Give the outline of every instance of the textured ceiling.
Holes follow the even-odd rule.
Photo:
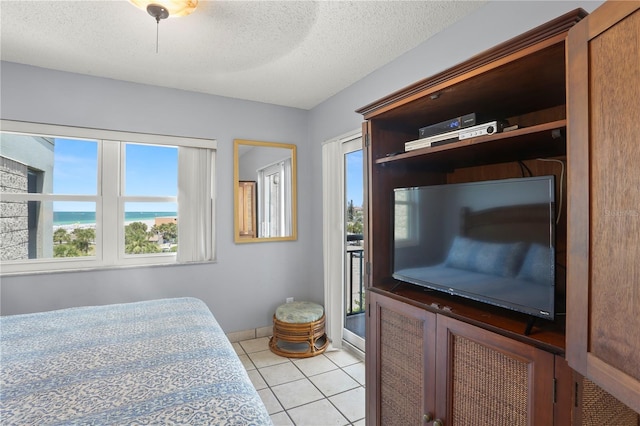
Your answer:
[[[482,1],[201,1],[193,15],[161,21],[159,27],[159,50],[156,54],[156,21],[150,16],[125,0],[103,1],[64,1],[0,0],[1,60],[66,71],[307,109],[313,107],[457,21],[482,5]]]

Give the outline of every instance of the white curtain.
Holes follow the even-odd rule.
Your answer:
[[[178,247],[177,258],[178,262],[194,262],[215,260],[214,245],[214,214],[215,186],[213,169],[215,162],[215,150],[201,148],[179,147],[178,152]]]
[[[344,158],[342,150],[342,144],[340,140],[334,140],[323,145],[322,150],[323,205],[323,254],[324,276],[325,306],[327,323],[326,327],[328,335],[332,342],[333,347],[339,348],[342,344],[342,323],[335,319],[342,318],[342,312],[338,315],[332,311],[343,306],[342,301],[343,294],[342,277],[344,254],[344,219],[342,215],[344,211],[344,199],[342,195],[344,190]]]

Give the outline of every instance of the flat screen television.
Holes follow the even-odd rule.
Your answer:
[[[394,189],[393,210],[393,277],[398,280],[551,320],[554,319],[555,277],[555,176],[532,177]]]

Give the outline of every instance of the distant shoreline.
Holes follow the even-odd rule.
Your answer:
[[[70,212],[58,211],[53,213],[53,228],[68,227],[72,229],[80,227],[82,228],[95,227],[96,221],[95,212]],[[141,222],[153,225],[156,218],[177,218],[177,212],[125,212],[125,224],[133,222]]]
[[[96,222],[90,223],[75,223],[55,224],[54,222],[53,229],[54,231],[58,229],[64,229],[68,231],[72,231],[75,229],[91,229],[96,227]],[[176,219],[178,216],[160,216],[149,219],[133,219],[125,220],[125,226],[135,222],[140,222],[146,224],[149,231],[153,225],[154,226],[157,218],[167,218]]]

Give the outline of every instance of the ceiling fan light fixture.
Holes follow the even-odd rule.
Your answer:
[[[177,17],[186,16],[192,13],[196,8],[198,4],[198,0],[128,0],[134,5],[140,9],[145,10],[158,21],[161,19],[165,19],[169,17]]]
[[[128,0],[134,5],[139,8],[148,12],[148,14],[155,18],[157,24],[156,31],[156,53],[158,53],[159,26],[160,20],[166,19],[170,17],[177,17],[189,15],[194,11],[198,4],[198,0]]]
[[[155,18],[158,24],[161,19],[165,19],[169,17],[169,13],[167,9],[164,7],[160,5],[156,4],[149,4],[146,9],[149,14],[150,15]]]

